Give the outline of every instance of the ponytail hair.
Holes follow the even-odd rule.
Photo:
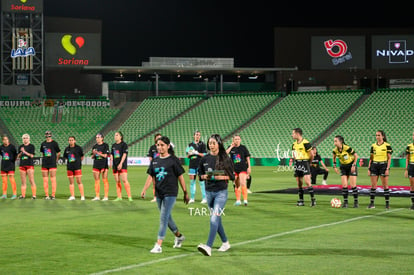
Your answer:
[[[381,134],[383,137],[383,141],[386,142],[387,142],[387,140],[385,132],[382,130],[378,130],[377,132],[381,133]]]
[[[340,135],[336,135],[335,138],[336,138],[343,144],[345,144],[344,137]]]

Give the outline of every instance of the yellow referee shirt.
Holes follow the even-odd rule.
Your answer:
[[[412,143],[408,145],[406,151],[407,155],[409,155],[409,163],[414,163],[414,143]]]
[[[355,154],[354,156],[355,151],[349,146],[345,144],[343,144],[341,152],[336,146],[333,150],[334,158],[334,162],[335,160],[335,158],[338,157],[341,164],[348,164],[352,163],[355,159]]]
[[[387,162],[388,160],[388,154],[392,154],[393,151],[390,144],[386,142],[382,143],[384,144],[379,145],[376,143],[372,144],[371,148],[371,152],[370,152],[373,157],[372,161],[377,162]]]
[[[312,147],[308,140],[304,139],[302,139],[302,140],[299,144],[296,140],[293,144],[292,147],[293,156],[295,160],[310,160],[310,152],[312,149]]]

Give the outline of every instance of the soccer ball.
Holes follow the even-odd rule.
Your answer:
[[[340,208],[342,204],[341,200],[337,198],[333,198],[330,203],[331,203],[331,207],[336,208]]]

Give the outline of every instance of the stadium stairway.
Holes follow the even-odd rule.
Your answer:
[[[142,102],[126,102],[121,108],[117,115],[114,117],[112,119],[101,131],[101,132],[104,136],[104,137],[110,132],[114,130],[117,130],[122,123],[130,116],[141,103]],[[89,152],[92,148],[95,143],[95,136],[93,136],[83,147],[84,152]],[[108,142],[109,145],[112,142]],[[113,139],[112,137],[111,140]]]
[[[131,146],[156,133],[160,131],[160,129],[161,129],[177,120],[178,119],[185,115],[192,110],[202,104],[205,100],[200,100],[198,101],[187,109],[167,122],[161,125],[157,128],[153,130],[145,135],[129,143],[128,146]]]
[[[268,111],[278,104],[279,102],[283,100],[283,97],[278,97],[272,102],[258,113],[252,117],[249,121],[244,124],[243,124],[232,132],[223,138],[223,141],[227,142],[228,141],[232,139],[233,135],[238,133],[249,126],[251,124],[258,119]]]
[[[165,135],[169,136],[175,147],[176,155],[180,157],[186,157],[185,153],[186,147],[191,140],[195,130],[199,130],[202,134],[202,140],[206,141],[211,133],[220,133],[224,138],[243,125],[250,122],[253,117],[261,112],[279,97],[280,93],[252,93],[243,95],[237,94],[229,94],[217,95],[210,97],[199,105],[180,117],[175,119],[173,123],[165,124],[158,131]],[[149,147],[154,143],[151,135],[130,147],[129,153],[132,156],[145,156]]]
[[[360,98],[344,112],[344,114],[337,119],[332,125],[327,128],[327,130],[320,134],[318,137],[311,141],[311,145],[312,144],[316,146],[318,145],[333,133],[342,123],[348,119],[350,115],[351,115],[368,99],[370,95],[368,94],[362,94]]]
[[[392,158],[399,158],[404,157],[404,152],[407,145],[412,142],[412,111],[410,108],[414,103],[414,89],[381,89],[372,93],[357,109],[326,138],[318,144],[318,152],[323,157],[332,157],[333,140],[335,135],[339,134],[345,137],[346,143],[352,146],[360,158],[369,158],[370,154],[370,147],[375,141],[375,133],[379,130],[385,130],[387,137],[387,141],[391,144],[393,151]]]

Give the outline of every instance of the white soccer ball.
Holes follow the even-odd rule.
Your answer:
[[[331,207],[335,208],[339,208],[343,205],[342,204],[341,200],[337,198],[333,198],[330,203],[331,203]]]

